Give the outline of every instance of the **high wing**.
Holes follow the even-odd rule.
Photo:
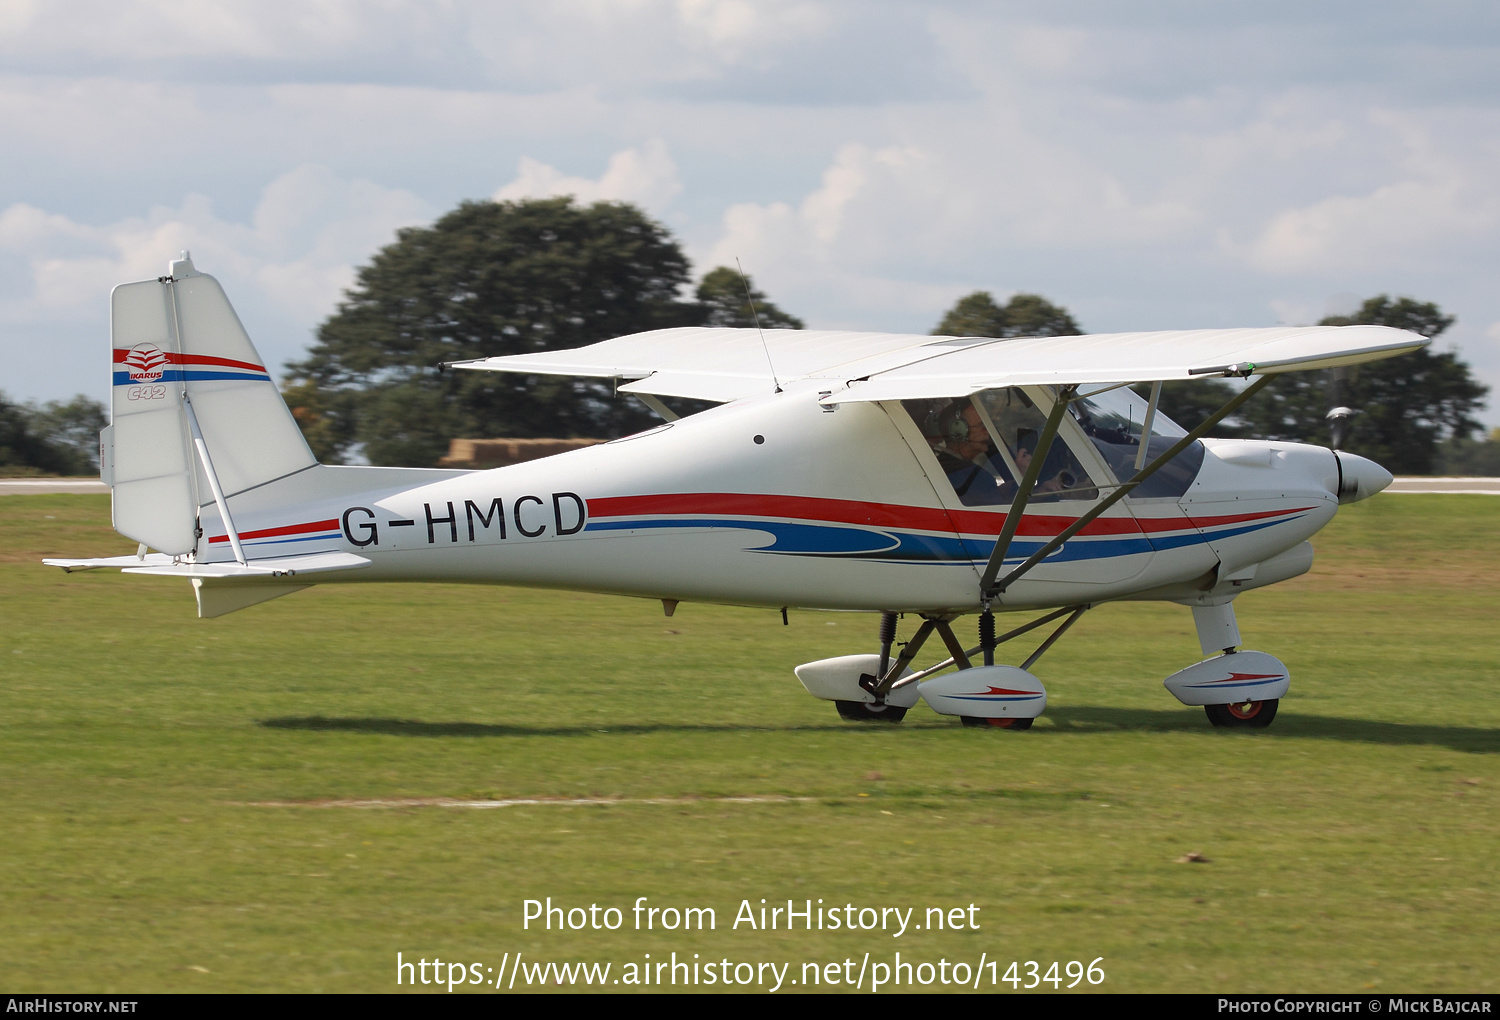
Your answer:
[[[1431,342],[1417,333],[1380,326],[1360,325],[1144,332],[1008,339],[828,331],[766,330],[731,328],[678,328],[629,335],[580,348],[452,363],[452,367],[533,374],[615,378],[621,392],[697,398],[723,402],[770,392],[777,383],[811,382],[831,391],[825,402],[867,401],[960,395],[1003,386],[1141,382],[1215,376],[1249,376],[1356,364],[1410,352]]]
[[[939,338],[923,335],[838,331],[764,330],[737,328],[688,327],[633,334],[574,349],[455,362],[450,367],[533,374],[602,377],[622,381],[621,392],[696,398],[723,402],[772,391],[778,382],[824,377],[847,365],[888,358],[888,366],[900,365],[922,356],[919,349]],[[980,345],[991,341],[972,340]]]

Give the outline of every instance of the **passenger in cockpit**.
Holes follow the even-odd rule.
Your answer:
[[[1073,488],[1077,481],[1076,477],[1057,462],[1069,459],[1055,440],[1033,491],[1039,494],[1060,491]],[[1038,439],[1037,433],[1031,429],[1019,429],[1015,454],[1016,466],[1024,473],[1030,469]]]

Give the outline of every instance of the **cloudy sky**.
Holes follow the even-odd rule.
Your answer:
[[[776,302],[816,327],[928,332],[955,298],[974,289],[1038,292],[1067,307],[1089,331],[1310,323],[1379,292],[1436,301],[1459,321],[1446,337],[1497,392],[1485,420],[1500,425],[1500,6],[1490,2],[1305,2],[770,0],[262,0],[192,4],[159,0],[0,0],[0,386],[12,399],[106,394],[107,292],[116,283],[158,275],[180,248],[222,281],[270,365],[296,358],[363,262],[402,226],[427,223],[464,199],[571,194],[637,203],[676,232],[700,272],[737,257]]]

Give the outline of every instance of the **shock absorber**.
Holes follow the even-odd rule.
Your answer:
[[[996,645],[995,618],[987,605],[979,617],[979,634],[983,655],[983,662],[985,666],[994,666],[994,652]]]
[[[878,680],[883,679],[889,668],[890,660],[890,652],[896,636],[897,624],[897,614],[893,612],[884,612],[881,616],[879,634],[881,647]]]

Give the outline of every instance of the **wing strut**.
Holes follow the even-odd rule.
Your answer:
[[[1133,468],[1138,472],[1145,465],[1154,418],[1159,408],[1160,398],[1163,384],[1161,380],[1153,382],[1147,410],[1142,427],[1141,438]]]
[[[994,581],[1015,530],[1012,519],[1019,523],[1020,494],[1006,522],[981,582],[982,597],[988,599],[1000,595],[1013,583],[1092,522],[1150,476],[1262,389],[1274,376],[1262,375],[1203,422],[1188,433],[1073,523],[998,582]],[[1056,431],[1053,418],[1065,402],[1061,393],[1048,421],[1048,428]],[[1028,470],[1025,486],[1035,483],[1032,471]],[[1040,457],[1033,459],[1032,468],[1037,467]],[[1147,443],[1150,436],[1143,434],[1142,441]],[[1029,495],[1029,489],[1023,487],[1023,492]]]
[[[653,395],[644,393],[632,393],[635,397],[649,409],[667,422],[678,420],[680,416],[667,407],[660,399]]]
[[[986,601],[989,597],[996,576],[1016,532],[1059,427],[1068,403],[1076,393],[1077,385],[1069,385],[1059,390],[1024,476],[1019,483],[1017,491],[981,580],[980,587]]]

